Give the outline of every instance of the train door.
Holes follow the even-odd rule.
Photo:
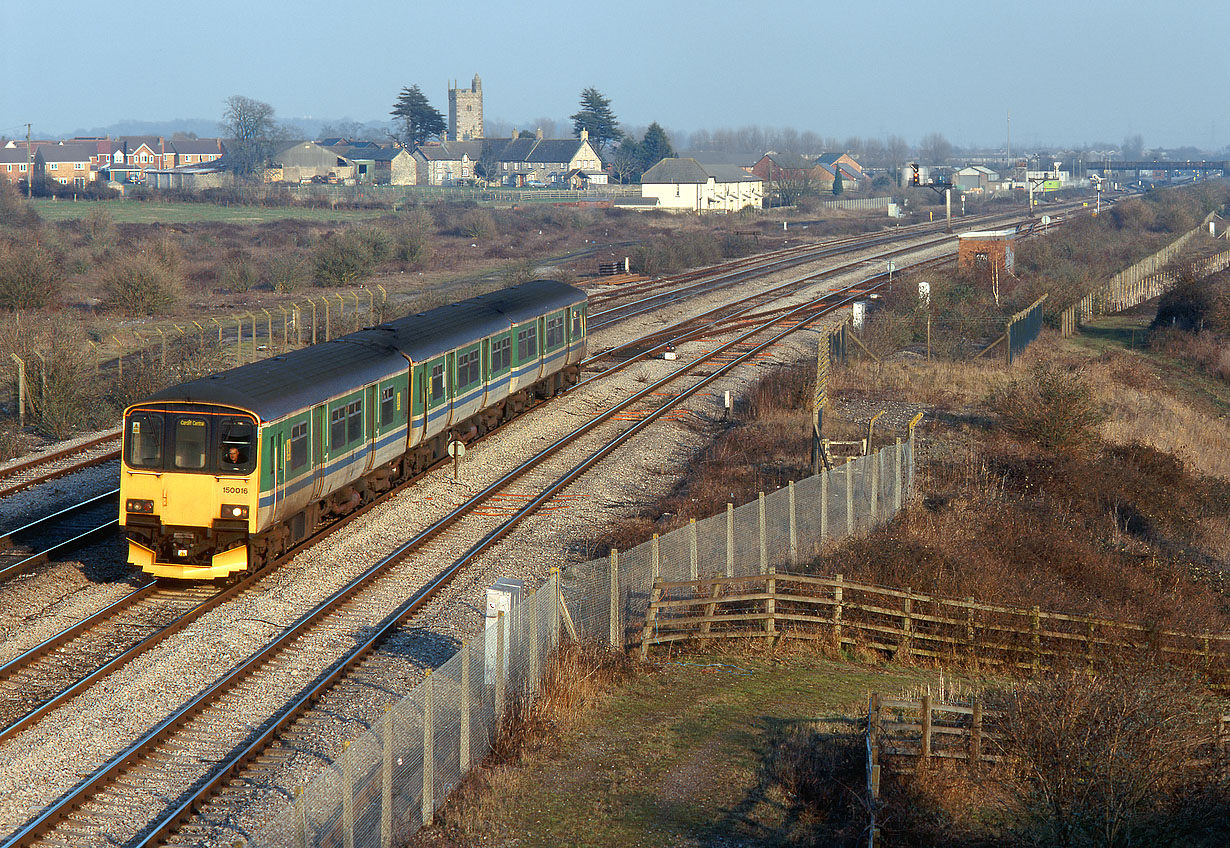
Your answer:
[[[271,450],[269,459],[272,481],[272,505],[275,515],[279,502],[285,498],[286,471],[282,434],[275,433],[271,436],[270,443]]]
[[[455,354],[450,352],[445,355],[445,381],[448,409],[445,424],[451,426],[454,422],[456,399],[456,390],[457,384],[456,377]]]
[[[482,340],[480,357],[481,369],[481,378],[483,389],[481,407],[485,409],[491,402],[490,393],[491,358],[490,353],[491,340],[489,338]]]
[[[326,421],[327,404],[313,409],[311,413],[312,445],[313,454],[312,461],[313,484],[311,497],[314,499],[319,498],[323,490],[326,460],[325,447]]]
[[[537,343],[538,359],[537,378],[540,378],[545,372],[544,364],[546,348],[545,316],[542,316],[537,319]]]
[[[365,474],[371,471],[375,459],[378,412],[378,406],[377,402],[379,387],[377,383],[366,388],[365,395],[366,432],[368,445],[367,456],[363,473]]]

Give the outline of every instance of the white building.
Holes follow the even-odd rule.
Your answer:
[[[641,182],[642,204],[636,204],[634,208],[656,208],[671,211],[716,212],[732,212],[748,207],[759,209],[763,206],[764,184],[760,178],[734,165],[702,165],[693,158],[666,158],[644,172]]]

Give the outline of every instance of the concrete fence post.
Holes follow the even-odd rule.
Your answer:
[[[759,558],[760,574],[767,574],[769,570],[768,560],[767,539],[766,501],[764,492],[759,492],[758,497],[759,531]]]
[[[854,497],[853,478],[853,472],[855,463],[852,459],[845,464],[846,502],[847,536],[853,536],[855,532]]]
[[[734,574],[734,508],[733,503],[728,502],[726,506],[726,578],[733,578]]]
[[[897,513],[902,509],[903,501],[903,493],[902,489],[904,481],[903,474],[903,444],[901,438],[897,437],[895,445],[895,473],[894,496],[894,512]]]
[[[424,825],[430,825],[434,817],[434,735],[433,682],[431,670],[428,670],[424,683],[423,754],[422,820]]]
[[[622,636],[620,623],[619,596],[619,580],[618,549],[612,549],[610,553],[610,604],[609,615],[610,631],[609,635],[611,647],[616,648],[622,647]]]
[[[797,567],[799,563],[799,549],[797,529],[797,521],[795,491],[794,481],[788,481],[789,536],[789,561],[792,567]]]
[[[494,707],[495,719],[497,726],[504,707],[506,679],[506,673],[505,660],[507,648],[506,641],[506,629],[507,621],[505,612],[501,609],[497,616],[496,684],[495,703]]]
[[[530,684],[532,692],[537,693],[539,689],[541,675],[540,660],[538,600],[536,594],[528,600],[528,641],[530,672]]]
[[[459,765],[462,775],[469,770],[472,761],[471,748],[471,724],[472,718],[470,670],[471,662],[470,653],[470,645],[467,641],[461,648],[461,676],[459,746]]]
[[[299,848],[308,848],[308,833],[306,805],[304,801],[304,790],[302,786],[295,789],[295,815],[296,843]]]
[[[392,784],[393,762],[393,735],[392,714],[390,709],[386,706],[381,724],[383,745],[381,811],[381,848],[392,848]]]
[[[873,452],[868,455],[867,459],[871,461],[870,501],[869,506],[870,519],[869,530],[873,530],[878,526],[879,514],[879,507],[878,502],[881,452]]]
[[[660,553],[660,537],[658,533],[653,533],[651,541],[651,586],[655,584],[659,581],[661,576]]]
[[[843,575],[839,573],[835,576],[834,595],[834,639],[836,647],[840,652],[842,648],[842,630],[843,616],[844,596]]]
[[[348,740],[343,743],[342,761],[342,795],[343,817],[343,848],[354,848],[355,840],[354,821],[353,777],[352,766],[348,752],[350,741]]]
[[[693,517],[689,522],[689,579],[696,582],[699,578],[698,559],[698,539],[696,521]]]
[[[820,543],[822,547],[828,539],[829,535],[829,487],[831,471],[827,470],[821,472],[820,486],[821,488],[820,495]]]

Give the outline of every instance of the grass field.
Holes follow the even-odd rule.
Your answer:
[[[133,201],[129,200],[99,201],[79,201],[36,199],[31,201],[33,207],[44,220],[55,222],[85,217],[93,207],[102,205],[117,223],[162,224],[205,222],[220,222],[236,224],[257,224],[275,220],[296,219],[315,221],[337,221],[369,219],[385,215],[388,211],[289,207],[221,206],[206,204]]]
[[[818,823],[781,784],[779,777],[782,748],[795,734],[814,732],[856,739],[863,729],[868,694],[873,691],[897,695],[938,683],[938,672],[840,663],[800,652],[786,655],[692,655],[652,664],[562,734],[556,742],[530,754],[521,766],[507,768],[489,783],[493,789],[480,810],[457,811],[449,827],[427,829],[411,845],[486,844],[529,846],[684,846],[709,845],[772,846],[809,844]]]

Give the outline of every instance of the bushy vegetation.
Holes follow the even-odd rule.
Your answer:
[[[174,253],[154,244],[147,250],[118,258],[109,266],[103,277],[104,295],[103,303],[108,308],[131,317],[165,314],[170,311],[181,301],[183,283]]]
[[[52,251],[38,242],[10,244],[0,241],[0,309],[13,310],[37,309],[53,305],[58,301],[63,280],[61,260]]]

